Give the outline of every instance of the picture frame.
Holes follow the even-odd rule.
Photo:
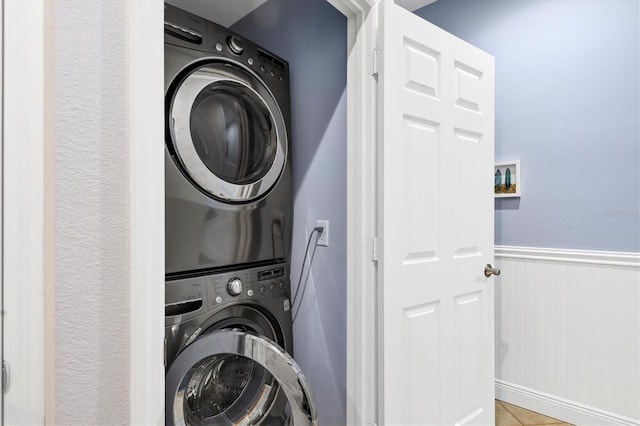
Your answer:
[[[495,163],[494,172],[494,197],[496,198],[521,197],[521,171],[519,159],[514,161],[498,162]]]

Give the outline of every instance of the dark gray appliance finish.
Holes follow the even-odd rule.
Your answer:
[[[212,271],[234,265],[250,266],[259,262],[290,261],[292,202],[289,129],[290,117],[289,75],[287,62],[225,28],[165,3],[165,109],[166,113],[165,156],[165,270],[168,277],[195,271]]]
[[[212,424],[217,425],[240,424],[317,425],[315,404],[305,377],[287,351],[292,351],[292,329],[290,305],[289,267],[284,262],[243,270],[231,270],[221,273],[166,281],[165,329],[166,347],[166,424]]]

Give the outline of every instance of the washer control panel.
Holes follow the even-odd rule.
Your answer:
[[[203,275],[169,280],[165,282],[165,316],[173,321],[179,318],[181,321],[200,315],[209,310],[221,307],[229,303],[256,301],[267,299],[281,298],[288,302],[290,296],[289,265],[285,262],[265,266],[220,272],[215,274]]]
[[[289,297],[289,268],[286,262],[268,266],[246,269],[206,276],[206,285],[208,308],[214,308],[229,303],[236,303],[245,300],[257,300],[278,297]]]

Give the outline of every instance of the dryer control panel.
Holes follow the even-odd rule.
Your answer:
[[[289,66],[287,62],[274,54],[261,49],[258,45],[223,26],[195,15],[171,5],[165,3],[165,20],[164,24],[165,42],[197,50],[214,53],[218,56],[224,56],[237,61],[251,69],[262,77],[278,84],[288,83]]]

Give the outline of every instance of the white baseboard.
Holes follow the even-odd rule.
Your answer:
[[[600,426],[609,425],[640,426],[640,419],[634,419],[588,406],[518,385],[496,379],[495,391],[496,393],[496,399],[534,411],[567,422],[577,425],[596,425]]]

